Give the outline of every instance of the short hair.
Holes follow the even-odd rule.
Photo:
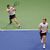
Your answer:
[[[11,6],[9,5],[8,3],[7,7]]]
[[[44,17],[43,20],[47,21],[46,17],[45,19]]]

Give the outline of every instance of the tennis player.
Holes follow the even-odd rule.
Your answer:
[[[10,24],[13,23],[14,23],[16,27],[20,27],[20,25],[16,18],[16,14],[15,16],[16,12],[16,8],[12,6],[11,7],[8,3],[7,7],[7,11],[9,15]]]
[[[39,29],[40,33],[41,43],[43,43],[43,48],[46,48],[46,37],[48,30],[48,26],[47,19],[45,18],[43,18],[41,24],[40,22]]]

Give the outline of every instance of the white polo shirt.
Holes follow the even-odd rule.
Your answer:
[[[15,13],[14,8],[13,7],[9,7],[11,8],[7,9],[8,14],[10,15],[14,15]]]
[[[47,21],[45,24],[41,23],[40,23],[39,27],[43,27],[41,29],[43,34],[44,33],[45,33],[48,26],[48,25]]]

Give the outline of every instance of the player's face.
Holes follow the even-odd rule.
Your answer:
[[[45,19],[43,19],[43,23],[46,23]]]

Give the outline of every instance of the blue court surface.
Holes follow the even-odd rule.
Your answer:
[[[7,31],[6,30],[4,31],[0,31],[0,50],[44,50],[43,47],[42,49],[42,45],[40,41],[39,31],[37,30],[21,30],[11,31],[13,30],[9,31],[11,30]],[[46,49],[45,50],[49,50],[50,50],[50,32],[49,34],[50,30],[47,34],[47,38]]]

